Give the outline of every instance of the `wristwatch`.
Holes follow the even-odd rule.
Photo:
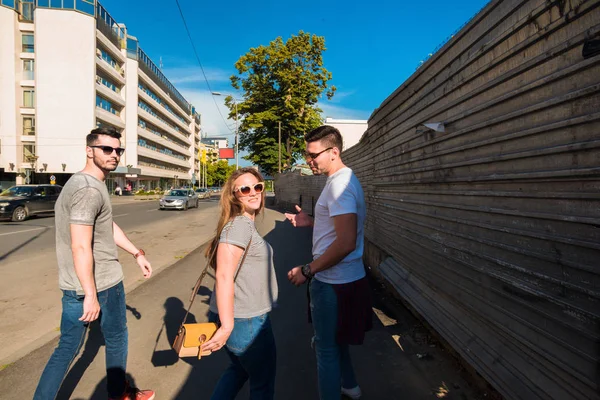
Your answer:
[[[308,279],[312,279],[314,275],[311,270],[310,265],[311,264],[305,264],[301,269],[301,273]]]
[[[139,251],[135,254],[133,256],[136,260],[139,256],[144,255],[144,257],[146,253],[145,252],[143,249],[139,249]]]

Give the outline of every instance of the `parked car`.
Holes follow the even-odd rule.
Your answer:
[[[210,189],[204,188],[198,188],[194,191],[197,193],[199,199],[210,199],[211,195],[211,193]]]
[[[173,209],[186,210],[191,207],[198,207],[198,196],[193,190],[189,189],[172,189],[167,192],[159,201],[159,206],[161,210],[168,209]]]
[[[16,222],[22,222],[32,215],[47,214],[53,214],[56,201],[62,189],[62,186],[56,185],[44,185],[21,185],[13,186],[0,193],[0,218],[4,219],[8,218]]]

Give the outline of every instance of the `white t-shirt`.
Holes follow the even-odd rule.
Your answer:
[[[333,217],[345,214],[357,214],[357,227],[356,248],[339,263],[328,269],[315,274],[315,279],[330,284],[340,284],[352,282],[365,277],[365,272],[362,259],[364,243],[364,223],[366,215],[366,210],[363,190],[358,180],[350,168],[345,167],[328,177],[326,184],[315,206],[314,217],[313,244],[313,258],[317,259],[326,251],[336,238]]]

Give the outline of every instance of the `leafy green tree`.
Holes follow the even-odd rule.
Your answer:
[[[278,123],[281,122],[282,142],[282,167],[291,166],[301,155],[304,149],[304,134],[322,124],[321,110],[316,104],[324,94],[331,100],[337,88],[328,84],[332,75],[323,65],[323,53],[326,49],[324,38],[301,31],[296,35],[292,35],[285,43],[280,36],[266,46],[262,45],[251,49],[235,63],[238,73],[230,78],[234,88],[243,92],[243,101],[238,101],[237,108],[239,117],[240,149],[248,150],[249,154],[246,159],[261,167],[270,174],[276,172],[278,167]],[[230,110],[230,118],[236,118],[236,109],[234,101],[229,95],[226,99],[226,104]]]
[[[207,185],[212,187],[213,186],[222,186],[229,177],[235,170],[235,165],[229,165],[227,160],[220,160],[214,163],[207,163]]]

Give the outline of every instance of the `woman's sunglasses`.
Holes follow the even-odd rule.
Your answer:
[[[263,192],[264,188],[264,182],[258,182],[253,185],[247,186],[240,186],[234,190],[234,193],[238,191],[243,195],[249,195],[251,192],[253,188],[255,192],[255,193],[259,194]]]
[[[110,146],[98,145],[92,145],[91,148],[98,148],[102,150],[105,155],[111,155],[114,150],[118,156],[120,156],[124,153],[125,149],[123,148],[117,147],[119,148],[114,148]]]

